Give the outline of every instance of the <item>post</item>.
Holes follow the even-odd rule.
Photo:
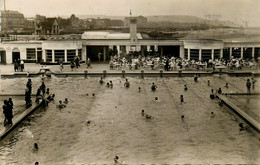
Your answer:
[[[214,49],[212,49],[211,52],[211,59],[214,60]]]
[[[163,56],[163,47],[161,45],[161,56]]]
[[[203,60],[202,59],[202,49],[199,49],[199,61]]]
[[[232,47],[230,47],[229,58],[230,59],[231,59],[232,53]]]
[[[223,49],[220,49],[220,57],[222,60],[223,56]]]
[[[55,62],[55,58],[54,49],[52,49],[52,62]]]
[[[184,45],[180,45],[179,57],[183,59],[185,58],[184,51]]]
[[[106,61],[107,51],[106,46],[104,46],[103,51],[103,61]]]
[[[243,59],[243,52],[244,48],[242,46],[241,48],[241,59]]]
[[[252,47],[252,58],[256,57],[255,56],[255,49],[256,48]]]
[[[144,79],[144,70],[142,68],[141,73],[141,78]]]
[[[163,71],[164,70],[160,69],[160,76],[162,79],[163,75]]]
[[[122,77],[125,78],[125,70],[122,70]]]
[[[84,70],[85,78],[87,78],[88,70]]]
[[[188,49],[188,60],[190,60],[190,49]]]
[[[105,79],[107,71],[105,70],[103,70],[103,76]]]
[[[65,57],[64,61],[67,62],[67,49],[65,49],[65,56],[64,59]]]

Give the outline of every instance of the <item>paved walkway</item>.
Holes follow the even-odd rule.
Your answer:
[[[84,70],[88,70],[89,73],[99,73],[104,71],[102,70],[106,70],[108,74],[109,73],[115,73],[122,72],[122,70],[125,70],[126,72],[135,73],[139,73],[141,70],[142,69],[146,72],[150,73],[154,72],[158,73],[161,68],[152,69],[149,67],[147,67],[139,69],[134,69],[130,70],[129,67],[125,67],[117,69],[110,70],[109,65],[110,64],[104,63],[93,63],[91,66],[91,68],[87,68],[86,64],[81,64],[81,66],[73,71],[74,72],[84,72]],[[31,63],[26,63],[25,66],[24,72],[36,73],[39,72],[39,71],[42,66],[43,65]],[[0,64],[0,74],[13,73],[14,73],[14,68],[13,64]],[[212,68],[208,68],[207,70],[198,70],[194,68],[193,69],[185,70],[182,71],[187,72],[211,72],[213,71]],[[46,66],[50,67],[52,72],[60,72],[60,66],[58,65],[48,65]],[[259,69],[250,69],[246,68],[242,70],[231,70],[229,71],[242,72],[248,71],[251,72],[255,72],[255,71],[259,72]],[[64,68],[62,72],[71,72],[71,70],[70,65],[64,65]],[[175,73],[179,71],[177,70],[173,70],[171,71],[163,71],[169,73]],[[216,69],[216,71],[220,71],[218,70]]]

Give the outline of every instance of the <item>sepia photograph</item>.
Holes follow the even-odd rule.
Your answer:
[[[0,0],[0,118],[0,165],[149,165],[154,164],[163,165],[180,164],[260,164],[260,14],[260,0]]]

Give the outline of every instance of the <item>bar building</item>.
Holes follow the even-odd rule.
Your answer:
[[[78,56],[84,62],[88,57],[93,61],[98,60],[98,54],[101,53],[103,62],[109,60],[109,50],[116,48],[119,54],[126,54],[130,52],[137,51],[143,56],[149,52],[156,52],[160,55],[172,56],[190,60],[205,60],[221,58],[227,59],[234,58],[240,58],[247,59],[260,57],[260,42],[253,41],[237,42],[233,41],[213,40],[209,39],[191,40],[160,39],[147,39],[141,34],[137,32],[137,24],[136,17],[130,17],[130,33],[119,33],[95,31],[84,32],[79,38],[73,36],[69,37],[55,36],[48,40],[26,41],[3,41],[0,45],[0,63],[12,63],[16,60],[21,59],[27,62],[33,62],[38,63],[40,62],[53,63],[57,62],[59,58],[63,58],[65,62],[70,62],[74,56]]]

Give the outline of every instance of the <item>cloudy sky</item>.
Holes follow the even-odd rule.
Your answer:
[[[26,17],[30,17],[36,14],[40,14],[48,16],[64,16],[73,14],[80,15],[99,15],[122,16],[128,16],[131,8],[133,15],[146,15],[144,16],[153,15],[192,15],[201,17],[205,17],[205,15],[221,15],[221,20],[230,20],[235,22],[244,23],[246,20],[249,26],[260,26],[260,0],[6,0],[6,9],[11,10],[17,10],[23,13]],[[1,9],[3,9],[3,0],[1,0]]]

